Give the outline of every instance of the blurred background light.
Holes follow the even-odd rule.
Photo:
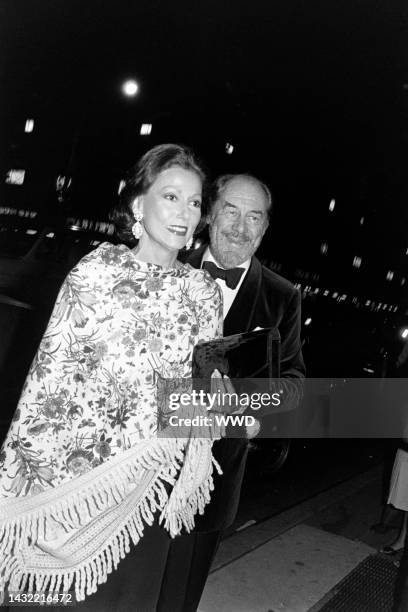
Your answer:
[[[25,125],[25,130],[23,130],[27,133],[31,133],[33,131],[34,127],[34,120],[32,119],[27,119]]]
[[[132,96],[136,95],[139,90],[139,87],[136,81],[131,79],[124,82],[123,86],[122,84],[122,89],[123,93],[127,96]]]
[[[5,181],[7,184],[22,185],[24,182],[25,174],[25,170],[21,169],[10,169],[7,173]]]
[[[141,125],[140,134],[143,135],[147,135],[151,134],[152,130],[152,124],[145,123]]]

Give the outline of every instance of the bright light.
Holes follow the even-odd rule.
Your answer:
[[[404,339],[408,338],[408,328],[403,328],[405,329],[402,329],[400,334],[403,339]]]
[[[31,229],[27,229],[26,232],[27,235],[35,235],[37,234],[37,230]]]
[[[226,143],[225,149],[227,154],[232,154],[234,149],[234,146],[231,144],[230,143]]]
[[[5,182],[8,184],[22,185],[24,182],[25,174],[25,170],[19,169],[12,169],[7,172]]]
[[[310,317],[306,319],[304,323],[305,326],[307,326],[311,324],[312,320]]]
[[[320,251],[322,254],[326,254],[328,249],[328,244],[324,242],[325,243],[322,243],[320,247]]]
[[[128,80],[123,84],[122,89],[123,93],[127,96],[132,96],[136,95],[139,89],[139,87],[136,81],[134,80]]]
[[[392,280],[394,276],[394,272],[392,271],[388,271],[386,276],[386,280],[390,281]]]
[[[365,220],[364,216],[360,218],[360,225],[363,225]]]
[[[30,218],[34,218],[38,215],[37,211],[30,211],[22,209],[17,209],[8,207],[4,207],[0,206],[0,214],[11,215],[17,215],[21,217]]]
[[[143,135],[147,135],[151,134],[152,128],[152,124],[143,124],[141,125],[140,134]]]
[[[47,234],[46,237],[49,238],[54,238],[55,234],[54,232],[51,232]]]
[[[33,131],[34,127],[34,120],[32,119],[27,119],[25,125],[25,133],[30,133]]]
[[[68,178],[64,175],[58,175],[56,178],[55,187],[56,185],[56,190],[59,191],[63,190],[64,188],[68,189],[70,187],[72,180],[69,176]]]
[[[400,282],[401,286],[405,285],[406,281],[406,279],[407,278],[403,277]]]
[[[333,211],[335,207],[335,199],[332,199],[330,202],[329,207],[329,211]]]
[[[362,261],[361,257],[355,256],[353,260],[353,267],[360,268]]]
[[[118,195],[120,195],[121,191],[122,191],[126,184],[125,180],[122,179],[119,184],[118,191]]]

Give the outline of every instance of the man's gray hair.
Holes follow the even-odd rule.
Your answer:
[[[209,196],[209,211],[211,211],[214,205],[218,200],[222,192],[231,180],[237,178],[243,179],[255,184],[264,192],[267,202],[267,208],[268,216],[270,217],[272,210],[272,195],[267,185],[251,174],[244,173],[242,174],[227,174],[219,176],[213,183],[211,186]]]

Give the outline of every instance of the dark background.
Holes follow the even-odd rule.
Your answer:
[[[64,274],[87,251],[106,236],[77,231],[74,240],[63,229],[66,217],[107,221],[109,210],[116,201],[119,183],[128,168],[151,146],[162,142],[183,142],[193,147],[205,161],[212,177],[222,172],[252,172],[270,185],[274,197],[274,216],[258,255],[270,267],[292,280],[303,290],[303,323],[310,317],[311,325],[303,328],[309,376],[362,376],[363,366],[381,376],[385,357],[393,361],[405,345],[400,335],[407,320],[408,198],[406,164],[408,159],[408,8],[400,0],[177,2],[4,0],[0,2],[0,287],[6,287],[7,295],[34,304],[38,278],[44,302],[50,307]],[[58,174],[72,177],[72,185],[63,203],[56,201],[55,180]],[[5,184],[6,174],[12,167],[26,170],[23,186]],[[137,96],[127,99],[120,89],[125,79],[134,77],[141,88]],[[35,220],[5,213],[5,209],[37,211]],[[153,123],[150,136],[139,135],[141,123]],[[17,264],[15,259],[32,252],[29,266]],[[23,132],[26,118],[35,119],[34,132]],[[45,264],[34,269],[34,259],[46,253]],[[42,234],[44,244],[38,248],[41,227],[50,227]],[[226,154],[226,143],[234,145],[233,154]],[[354,257],[361,257],[361,267],[353,267]],[[14,279],[21,278],[18,289],[11,289]],[[56,232],[53,238],[43,238],[50,229]],[[26,230],[34,227],[38,235],[27,235]],[[330,201],[335,200],[335,210],[328,210]],[[328,252],[320,252],[324,242]]]
[[[160,142],[175,141],[191,144],[204,158],[213,174],[226,171],[251,171],[268,182],[275,196],[275,212],[272,227],[264,246],[265,255],[290,267],[316,272],[343,288],[358,289],[364,297],[400,297],[406,265],[408,237],[406,165],[408,148],[408,98],[407,9],[403,2],[391,0],[235,2],[162,2],[49,0],[3,1],[0,6],[1,167],[1,204],[41,210],[52,192],[56,174],[65,172],[71,156],[71,209],[84,216],[105,219],[125,170],[149,147]],[[24,186],[4,185],[5,174],[9,168],[26,168]],[[141,92],[134,98],[125,99],[119,87],[128,76],[137,79]],[[151,136],[139,136],[141,122],[153,123]],[[33,134],[24,134],[24,122],[29,117],[36,121]],[[355,255],[364,258],[358,271],[351,266]],[[227,141],[235,146],[232,156],[224,152]],[[321,242],[328,242],[328,254],[320,255]],[[336,198],[336,211],[328,212],[330,199]],[[392,283],[385,280],[387,269],[395,272]]]

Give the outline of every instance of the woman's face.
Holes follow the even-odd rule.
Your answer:
[[[152,249],[158,249],[170,251],[177,251],[184,247],[187,241],[192,237],[201,217],[202,183],[200,177],[193,171],[184,169],[178,166],[174,166],[162,171],[156,178],[147,193],[137,198],[133,205],[133,213],[138,209],[142,211],[144,232],[139,242],[139,250]]]

